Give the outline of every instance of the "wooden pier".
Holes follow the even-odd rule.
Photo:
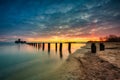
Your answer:
[[[25,44],[27,44],[35,47],[36,48],[40,49],[40,48],[44,51],[45,50],[45,46],[47,46],[48,50],[48,54],[49,52],[50,54],[51,44],[55,44],[55,50],[56,54],[58,50],[59,52],[60,56],[61,59],[63,55],[62,56],[63,44],[67,44],[68,46],[68,50],[69,54],[73,53],[71,52],[72,46],[73,43],[75,44],[75,43],[79,44],[77,43],[83,44],[87,43],[85,42],[29,42]],[[59,45],[59,46],[58,47],[58,45]],[[60,49],[58,49],[58,48],[59,48]]]

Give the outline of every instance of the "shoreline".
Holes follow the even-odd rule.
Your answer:
[[[54,79],[57,80],[120,80],[120,52],[119,47],[120,49],[120,45],[115,45],[117,44],[115,43],[104,43],[106,47],[105,51],[99,51],[99,46],[97,42],[96,44],[97,48],[97,52],[96,54],[92,53],[91,54],[90,48],[90,44],[88,43],[87,42],[86,46],[85,46],[80,49],[76,50],[73,54],[69,55],[68,59],[64,62],[62,66],[53,73]],[[118,47],[118,49],[116,48],[117,49],[112,49],[114,47]],[[106,48],[110,48],[111,49],[108,49]],[[120,43],[117,43],[118,44],[120,44]]]

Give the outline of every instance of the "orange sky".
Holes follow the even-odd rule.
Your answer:
[[[25,40],[29,42],[81,42],[94,41],[99,41],[99,38],[97,37],[83,38],[71,38],[73,37],[69,38],[57,37],[54,37],[50,38],[26,38]]]

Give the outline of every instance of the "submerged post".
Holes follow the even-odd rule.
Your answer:
[[[62,43],[60,43],[60,50],[59,48],[60,54],[60,58],[62,58],[63,57],[62,52]]]
[[[61,53],[62,49],[62,43],[60,43],[60,48],[59,50]]]
[[[50,52],[50,43],[48,43],[48,52]]]
[[[55,49],[57,53],[57,43],[55,43]]]
[[[38,49],[40,49],[41,45],[41,43],[38,43]]]
[[[70,54],[71,52],[71,43],[68,43],[68,50]]]
[[[62,51],[60,51],[60,57],[62,60],[63,54],[62,56]]]
[[[91,46],[91,51],[92,53],[96,53],[96,47],[95,43],[92,43]]]
[[[42,49],[44,52],[45,43],[43,43]]]
[[[105,49],[105,45],[102,43],[100,43],[100,51],[104,51]]]

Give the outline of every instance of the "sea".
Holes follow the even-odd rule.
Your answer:
[[[48,49],[48,45],[46,42],[43,50],[42,44],[38,47],[39,46],[35,46],[26,44],[16,44],[13,42],[0,42],[0,80],[45,80],[46,77],[49,77],[50,73],[51,74],[56,70],[61,67],[62,64],[68,59],[69,55],[74,54],[74,52],[78,49],[79,49],[83,46],[85,46],[85,44],[77,43],[72,43],[71,46],[71,52],[69,52],[68,48],[68,44],[63,42],[62,51],[61,53],[59,49],[60,44],[58,42],[57,46],[57,50],[55,44],[53,43],[50,44],[50,49]],[[51,75],[50,80],[52,80],[52,76]]]

